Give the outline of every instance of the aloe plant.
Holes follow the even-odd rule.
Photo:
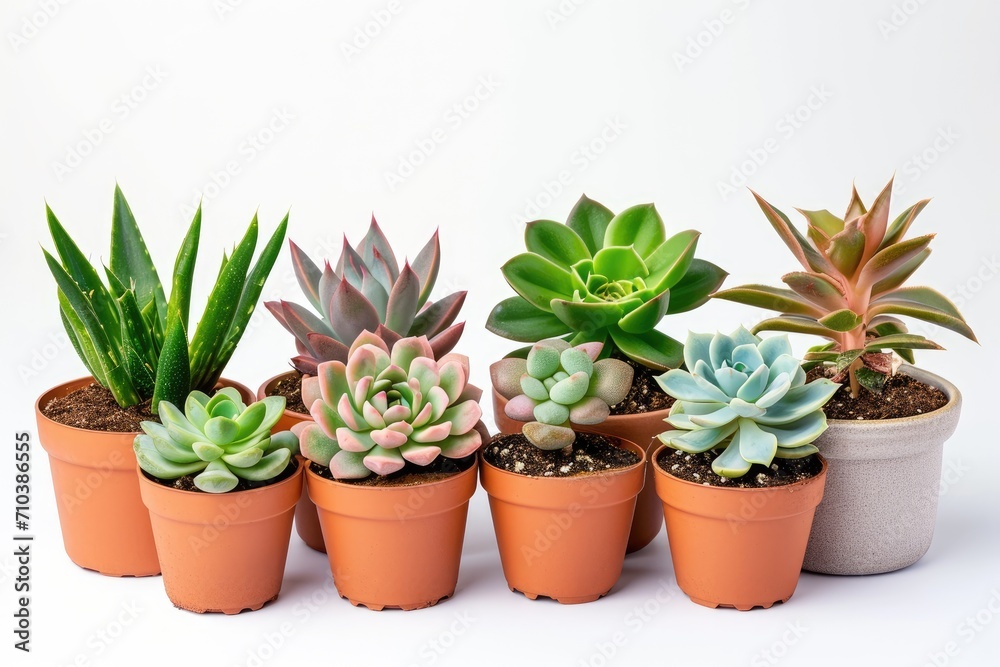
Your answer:
[[[503,267],[503,275],[518,295],[496,305],[487,321],[487,329],[509,339],[530,343],[547,338],[564,337],[573,345],[589,342],[603,343],[603,357],[617,351],[636,362],[659,371],[679,366],[683,356],[683,345],[655,328],[665,315],[685,312],[702,305],[723,282],[727,273],[712,263],[694,257],[700,233],[692,229],[667,237],[663,221],[652,203],[634,206],[616,215],[602,205],[583,195],[564,224],[546,220],[529,222],[524,233],[527,251],[512,258]]]
[[[281,301],[265,302],[265,306],[285,329],[295,337],[298,354],[291,361],[294,368],[304,375],[316,375],[318,364],[335,360],[346,362],[350,344],[366,329],[381,338],[390,348],[403,337],[427,336],[436,358],[451,352],[464,331],[464,322],[454,323],[464,303],[467,292],[459,291],[432,302],[429,298],[435,286],[440,264],[440,245],[437,231],[411,262],[405,262],[400,268],[394,252],[373,216],[367,234],[356,248],[351,247],[345,235],[342,253],[335,269],[327,262],[322,270],[293,242],[289,242],[295,275],[304,295],[320,317],[315,316],[308,308],[293,302]]]
[[[893,370],[892,350],[908,363],[914,363],[913,349],[942,349],[940,345],[920,335],[910,333],[899,316],[908,316],[947,328],[975,341],[975,335],[955,305],[947,297],[928,287],[904,287],[904,283],[927,259],[934,234],[905,239],[911,225],[930,200],[923,200],[908,208],[889,224],[889,213],[892,184],[891,179],[868,210],[854,188],[844,219],[826,211],[799,210],[807,220],[806,236],[796,229],[785,215],[754,192],[755,197],[767,219],[804,268],[781,277],[789,289],[753,284],[718,292],[714,297],[777,311],[782,315],[759,322],[753,332],[772,330],[813,334],[831,341],[811,349],[805,358],[807,362],[834,365],[838,371],[835,380],[849,378],[853,397],[864,387],[878,393]]]
[[[223,262],[203,315],[188,341],[190,300],[200,234],[202,212],[199,206],[178,252],[174,267],[169,302],[132,212],[120,188],[116,184],[112,218],[110,266],[104,266],[106,285],[50,208],[46,206],[48,224],[58,259],[43,248],[44,257],[57,285],[61,318],[71,343],[95,380],[110,391],[120,406],[128,407],[150,399],[154,414],[163,400],[179,405],[193,388],[207,393],[213,390],[247,327],[263,287],[280,250],[287,225],[287,214],[253,263],[259,228],[256,215],[230,256],[223,253]]]

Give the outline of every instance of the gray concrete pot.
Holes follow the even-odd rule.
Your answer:
[[[930,547],[936,520],[944,442],[955,432],[961,409],[961,394],[955,386],[937,375],[906,365],[901,370],[912,377],[942,390],[950,400],[944,407],[934,412],[907,418],[873,421],[830,420],[828,429],[816,443],[829,465],[825,495],[815,514],[803,568],[813,572],[842,575],[866,575],[896,571],[917,562]]]

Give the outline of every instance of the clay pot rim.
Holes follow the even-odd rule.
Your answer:
[[[749,488],[727,487],[711,485],[707,487],[704,485],[679,478],[660,467],[657,461],[662,451],[668,449],[667,445],[661,444],[653,453],[649,459],[655,472],[674,483],[687,486],[688,488],[723,492],[733,494],[747,494],[782,491],[788,489],[796,490],[810,484],[823,479],[828,471],[828,464],[822,454],[816,454],[821,462],[822,466],[821,471],[812,477],[791,484],[762,488]]]
[[[262,400],[267,397],[275,394],[266,393],[268,389],[279,380],[299,372],[294,369],[290,370],[280,373],[269,378],[261,384],[256,393],[256,400]],[[284,413],[285,417],[292,417],[300,419],[304,421],[312,421],[313,419],[310,413],[302,413],[285,408]]]
[[[620,415],[611,415],[602,423],[611,425],[625,423],[635,421],[646,420],[661,414],[665,417],[669,414],[670,408],[665,408],[657,410],[639,413]],[[498,403],[501,398],[505,405],[510,400],[498,392],[494,386],[490,386],[493,394],[494,404]],[[586,425],[573,424],[575,430],[582,432],[586,431]]]
[[[617,439],[622,445],[632,446],[630,450],[640,455],[640,461],[628,467],[588,474],[562,477],[550,477],[520,474],[508,471],[498,467],[486,461],[485,454],[486,444],[481,448],[477,457],[483,467],[488,467],[492,474],[497,474],[503,478],[523,480],[540,480],[544,483],[555,484],[569,484],[578,483],[583,479],[592,479],[602,477],[613,477],[628,474],[646,465],[647,457],[644,449],[634,442],[620,437],[600,434],[607,438]],[[511,434],[498,433],[493,438]]]
[[[911,416],[877,420],[855,420],[828,418],[830,424],[836,424],[839,429],[866,431],[873,429],[896,429],[902,424],[919,426],[944,417],[960,408],[962,401],[962,395],[958,388],[948,380],[936,374],[909,364],[903,364],[899,370],[912,377],[944,392],[948,397],[948,402],[940,408],[931,412]]]
[[[39,395],[34,404],[36,416],[57,428],[65,429],[87,433],[101,433],[110,435],[131,436],[139,435],[141,431],[128,432],[88,429],[67,425],[47,417],[42,410],[42,401],[54,393],[69,385],[78,384],[97,384],[97,380],[92,376],[83,376],[51,387]],[[222,377],[219,382],[225,381],[226,386],[231,386],[241,392],[244,398],[254,395],[247,386],[239,382]]]
[[[239,491],[232,491],[219,494],[214,494],[201,491],[193,491],[178,489],[158,483],[154,480],[158,479],[147,473],[138,464],[136,465],[137,475],[141,483],[150,485],[154,488],[168,492],[192,496],[218,498],[233,497],[244,495],[261,494],[270,490],[279,488],[286,484],[294,481],[303,474],[304,466],[297,456],[293,456],[290,460],[296,460],[299,464],[295,473],[280,482],[253,489],[247,489]]]
[[[362,486],[341,482],[335,479],[328,479],[319,475],[311,470],[312,460],[303,457],[305,462],[305,475],[314,477],[319,481],[333,484],[341,488],[349,488],[358,493],[371,492],[394,491],[402,489],[432,488],[452,483],[466,475],[478,472],[479,454],[472,459],[472,465],[467,469],[440,480],[402,486],[377,487],[373,486]]]

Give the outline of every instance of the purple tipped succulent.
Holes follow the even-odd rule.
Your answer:
[[[402,338],[391,349],[382,338],[368,331],[361,333],[349,350],[347,363],[336,360],[320,363],[317,376],[303,379],[303,397],[315,422],[302,422],[293,429],[300,438],[302,454],[314,462],[328,467],[336,479],[359,479],[373,474],[387,475],[401,470],[407,462],[425,467],[441,456],[455,460],[473,454],[483,443],[480,406],[481,390],[468,383],[469,363],[467,356],[451,353],[436,360],[431,344],[425,336]]]
[[[295,274],[305,296],[319,316],[306,307],[287,301],[271,301],[264,304],[284,328],[295,336],[298,355],[291,359],[292,366],[305,375],[315,375],[320,363],[336,360],[346,363],[350,346],[363,331],[374,332],[390,349],[403,337],[424,336],[429,340],[434,358],[439,358],[452,350],[464,332],[464,322],[454,324],[468,294],[464,291],[452,293],[435,302],[429,300],[438,275],[440,260],[439,238],[437,231],[412,262],[404,262],[401,270],[393,251],[373,216],[368,233],[356,248],[352,248],[345,237],[341,256],[335,268],[326,262],[322,270],[293,242],[289,242]]]
[[[610,407],[624,400],[632,384],[634,371],[626,362],[609,358],[597,360],[603,348],[603,343],[587,343],[573,347],[561,339],[547,339],[534,344],[525,359],[507,358],[491,365],[491,376],[494,388],[508,400],[504,412],[513,420],[526,422],[521,431],[531,443],[543,450],[557,450],[572,446],[576,436],[571,424],[592,425],[605,421],[610,414]]]

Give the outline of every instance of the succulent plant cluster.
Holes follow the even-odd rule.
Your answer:
[[[839,218],[828,211],[801,211],[808,223],[805,237],[791,224],[787,216],[754,193],[765,216],[804,268],[781,277],[788,289],[753,284],[718,292],[715,297],[782,312],[780,316],[761,321],[753,331],[774,330],[812,334],[830,339],[829,343],[811,349],[805,360],[837,366],[837,381],[849,376],[852,393],[855,397],[861,386],[879,392],[893,369],[892,350],[912,364],[914,349],[941,349],[939,345],[920,335],[909,333],[905,323],[895,316],[907,316],[942,326],[975,341],[975,335],[953,303],[940,293],[928,287],[903,287],[905,281],[928,259],[932,234],[905,239],[908,229],[929,200],[919,201],[888,223],[892,183],[891,179],[868,210],[854,189],[845,217]]]
[[[187,396],[182,413],[173,403],[165,401],[160,404],[160,423],[149,421],[142,422],[143,434],[139,434],[134,441],[134,450],[140,466],[144,471],[159,479],[171,480],[195,474],[193,482],[198,489],[211,493],[225,493],[235,488],[241,479],[259,482],[271,480],[285,471],[293,454],[298,450],[297,436],[287,430],[271,435],[271,430],[281,417],[285,406],[285,397],[268,397],[248,407],[244,404],[238,391],[228,387],[219,390],[212,398],[200,391],[193,391]]]
[[[800,458],[818,452],[813,443],[828,427],[822,407],[841,386],[823,377],[806,384],[806,373],[793,355],[787,336],[775,336],[763,340],[741,327],[730,335],[689,334],[684,351],[686,370],[674,369],[656,378],[664,391],[676,400],[666,421],[676,429],[662,433],[658,438],[667,446],[690,453],[723,450],[711,466],[718,475],[733,478],[745,475],[753,464],[770,465],[774,458]]]
[[[474,453],[482,443],[479,400],[482,392],[469,383],[469,362],[467,357],[452,353],[435,360],[435,351],[426,336],[402,338],[390,347],[381,337],[369,331],[363,331],[349,348],[346,363],[337,360],[320,363],[317,375],[303,380],[303,399],[315,421],[299,423],[294,429],[299,437],[303,455],[319,465],[327,466],[336,479],[360,479],[375,474],[388,475],[403,469],[407,462],[425,467],[440,457],[459,459]]]
[[[110,266],[104,266],[107,286],[48,206],[48,224],[58,258],[43,250],[49,268],[57,283],[61,318],[73,347],[97,382],[111,391],[119,405],[126,408],[151,398],[154,414],[162,401],[180,404],[192,389],[212,391],[243,334],[255,308],[264,283],[280,251],[287,224],[287,215],[252,265],[259,230],[256,215],[231,256],[223,255],[222,267],[190,344],[188,340],[190,300],[201,225],[200,206],[194,217],[176,258],[169,302],[137,224],[120,188],[115,186]]]
[[[577,436],[571,425],[592,425],[601,423],[610,415],[610,406],[623,401],[631,387],[634,371],[630,365],[617,359],[599,359],[603,343],[586,343],[574,347],[560,338],[542,340],[532,346],[526,359],[508,358],[491,365],[492,386],[508,400],[504,411],[511,419],[526,422],[522,429],[524,436],[533,444],[543,450],[560,450],[572,446]]]
[[[319,363],[336,360],[346,363],[350,346],[363,331],[375,332],[390,348],[403,337],[424,336],[428,338],[435,357],[440,357],[453,349],[463,333],[465,322],[454,324],[466,298],[466,291],[452,293],[435,302],[428,301],[437,280],[440,263],[440,247],[438,233],[434,234],[412,262],[405,262],[401,270],[391,246],[373,217],[367,234],[356,248],[352,248],[345,237],[341,256],[335,269],[327,261],[322,271],[294,242],[289,244],[296,278],[305,296],[319,316],[299,304],[282,300],[264,303],[280,324],[295,337],[298,355],[292,359],[292,365],[303,374],[315,376]]]
[[[503,266],[503,275],[518,295],[504,300],[493,309],[486,326],[497,334],[513,340],[530,343],[550,337],[566,337],[572,345],[588,342],[604,343],[604,357],[617,350],[629,358],[648,367],[661,370],[680,366],[683,345],[655,328],[665,315],[688,311],[704,303],[728,275],[715,265],[694,256],[700,233],[691,229],[667,237],[662,219],[652,204],[633,206],[616,215],[602,205],[584,196],[578,201],[565,224],[544,220],[529,222],[524,233],[527,252],[515,256]]]

